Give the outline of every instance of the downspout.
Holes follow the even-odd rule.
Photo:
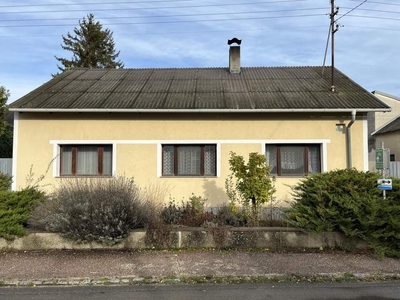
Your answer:
[[[352,110],[351,115],[351,120],[349,124],[347,126],[347,167],[348,169],[352,168],[352,154],[351,141],[351,131],[350,127],[352,126],[356,119],[356,110]]]

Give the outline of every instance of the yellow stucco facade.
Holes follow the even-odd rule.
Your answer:
[[[59,146],[69,144],[112,144],[112,174],[134,176],[137,186],[144,187],[158,185],[167,189],[166,202],[169,197],[180,200],[194,194],[208,197],[208,205],[219,205],[227,200],[224,183],[229,173],[228,159],[231,151],[244,156],[246,161],[250,152],[265,153],[265,144],[316,144],[321,146],[321,171],[346,168],[346,134],[337,130],[337,124],[347,125],[351,119],[350,113],[301,113],[283,114],[233,113],[229,114],[207,113],[169,113],[142,114],[114,113],[41,113],[15,113],[15,131],[13,171],[14,175],[13,189],[20,189],[27,185],[26,178],[32,168],[35,179],[44,174],[49,165],[49,170],[40,184],[49,190],[60,180],[60,171]],[[162,177],[162,144],[216,144],[216,176],[196,177]],[[352,166],[360,170],[367,170],[368,165],[367,134],[366,116],[359,114],[351,129]],[[296,183],[301,178],[280,176],[276,179],[277,197],[283,206],[290,198],[290,186]]]

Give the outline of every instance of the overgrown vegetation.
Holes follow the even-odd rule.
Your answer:
[[[194,227],[202,226],[206,222],[212,222],[215,217],[213,213],[205,211],[205,205],[208,199],[206,198],[192,194],[188,201],[183,201],[180,207],[174,199],[170,200],[169,204],[165,206],[161,213],[161,218],[164,224],[176,225],[180,225]]]
[[[49,198],[38,205],[35,210],[30,221],[31,226],[41,227],[47,230],[55,232],[59,232],[63,235],[79,242],[90,242],[94,241],[109,245],[117,243],[123,240],[128,234],[131,229],[144,226],[146,219],[145,207],[142,204],[139,194],[139,190],[132,179],[121,176],[104,180],[104,179],[92,178],[63,180],[60,185]]]
[[[256,225],[258,222],[258,215],[260,206],[266,203],[272,199],[275,192],[274,182],[274,178],[270,176],[270,168],[266,163],[266,159],[264,155],[253,152],[249,154],[247,165],[243,157],[231,151],[229,162],[231,173],[226,180],[225,183],[226,192],[230,200],[231,209],[234,214],[238,214],[238,205],[241,206],[245,217],[252,220]]]
[[[354,169],[346,169],[344,170],[336,170],[326,173],[309,175],[292,189],[294,200],[287,214],[289,224],[309,232],[335,231],[344,233],[346,236],[359,238],[365,240],[376,252],[381,257],[385,255],[400,257],[400,179],[393,179],[393,191],[386,191],[387,197],[383,200],[382,193],[377,187],[377,180],[381,175],[368,172],[361,172]]]
[[[155,186],[144,189],[139,189],[132,178],[121,176],[110,178],[97,178],[63,179],[53,193],[47,197],[40,189],[38,183],[43,179],[45,174],[35,181],[32,169],[27,177],[27,188],[14,193],[8,190],[12,180],[8,175],[0,174],[0,236],[9,239],[23,235],[28,218],[31,226],[57,232],[78,242],[98,242],[107,245],[112,245],[122,241],[133,228],[146,228],[146,244],[165,248],[175,244],[171,232],[173,226],[206,227],[211,231],[219,246],[223,248],[227,240],[227,226],[257,226],[270,224],[260,222],[262,204],[272,203],[275,188],[264,159],[258,154],[252,152],[246,165],[242,156],[231,153],[230,165],[232,173],[225,183],[230,202],[221,207],[212,209],[207,206],[207,197],[192,195],[178,204],[174,199],[163,205],[163,200],[168,192],[166,187]],[[293,201],[290,208],[286,211],[286,220],[275,225],[288,225],[300,228],[305,231],[318,233],[325,231],[341,232],[350,237],[359,238],[367,242],[380,257],[387,256],[400,257],[400,179],[393,178],[393,190],[386,192],[387,198],[383,199],[381,190],[377,189],[377,179],[381,176],[375,173],[361,172],[354,169],[347,169],[308,175],[292,188]],[[275,212],[272,208],[270,214],[272,222]],[[281,217],[282,211],[277,214]],[[196,237],[200,240],[203,236]]]

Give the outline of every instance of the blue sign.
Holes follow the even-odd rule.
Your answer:
[[[384,179],[379,179],[377,180],[378,186],[379,189],[384,190],[392,190],[392,179],[388,179],[382,178]]]

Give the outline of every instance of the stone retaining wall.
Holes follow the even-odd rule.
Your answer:
[[[31,233],[24,237],[9,241],[0,238],[0,250],[41,250],[64,249],[131,249],[172,248],[174,249],[185,248],[267,248],[273,250],[277,250],[285,248],[339,248],[345,249],[364,248],[368,246],[362,241],[348,238],[339,233],[331,232],[326,232],[319,234],[310,234],[304,233],[294,228],[278,228],[274,227],[268,228],[263,227],[257,228],[240,228],[217,227],[213,228],[188,228],[160,229],[147,232],[143,230],[133,230],[123,242],[113,246],[106,246],[96,243],[89,243],[81,244],[62,237],[56,233],[49,233],[45,232]]]

